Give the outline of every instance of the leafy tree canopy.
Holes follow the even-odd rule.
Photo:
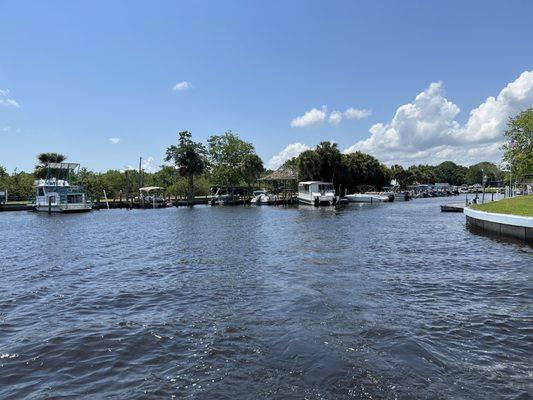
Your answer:
[[[235,134],[229,131],[221,135],[213,135],[208,140],[208,152],[212,179],[214,183],[225,185],[238,185],[247,179],[243,172],[242,163],[248,155],[255,154],[253,145],[241,139]]]
[[[509,142],[503,146],[504,153],[503,160],[514,175],[520,180],[524,175],[533,173],[533,108],[529,108],[513,118],[509,119],[508,127],[504,134],[508,138]]]

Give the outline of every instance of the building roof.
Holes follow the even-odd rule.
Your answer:
[[[297,180],[297,172],[295,167],[284,165],[265,177],[264,177],[259,180],[264,181],[278,181]]]

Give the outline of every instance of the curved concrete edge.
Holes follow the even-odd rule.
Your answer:
[[[530,244],[533,243],[533,217],[527,217],[512,215],[486,212],[475,210],[465,206],[464,213],[466,216],[468,224],[485,232],[503,237],[506,237],[520,240]]]
[[[533,217],[529,217],[506,214],[493,213],[476,210],[472,209],[468,207],[464,207],[464,214],[470,217],[486,221],[503,224],[524,227],[533,228]]]

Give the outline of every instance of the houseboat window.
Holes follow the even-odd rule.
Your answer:
[[[67,203],[82,203],[82,195],[80,194],[69,194],[67,197]]]
[[[44,196],[44,189],[42,188],[38,188],[38,196]]]

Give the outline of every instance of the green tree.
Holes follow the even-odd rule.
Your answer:
[[[436,167],[431,165],[421,165],[415,166],[416,165],[411,166],[407,169],[412,175],[413,179],[413,183],[424,184],[431,184],[435,183],[437,179],[435,172]]]
[[[412,183],[414,179],[414,174],[410,171],[405,169],[400,165],[394,165],[390,168],[391,178],[395,179],[400,188],[405,189],[408,185]]]
[[[251,189],[255,183],[255,181],[259,178],[261,174],[264,170],[263,163],[261,159],[258,155],[254,154],[248,154],[243,157],[242,163],[242,172],[248,185],[248,190],[251,195]]]
[[[237,185],[246,180],[242,168],[242,163],[246,155],[255,154],[254,148],[252,144],[242,140],[235,134],[229,131],[221,135],[213,135],[208,140],[208,151],[211,170],[211,176],[214,183],[229,185]]]
[[[503,162],[507,164],[507,168],[511,171],[514,176],[520,179],[526,174],[533,174],[533,108],[529,108],[509,120],[508,127],[504,134],[508,138],[509,142],[503,146],[504,153],[503,156]]]
[[[163,165],[160,170],[153,174],[153,182],[155,186],[162,187],[166,189],[173,185],[179,178],[180,174],[178,170],[173,166]],[[168,194],[173,194],[169,192]]]
[[[341,154],[336,143],[328,141],[321,141],[315,150],[320,160],[320,170],[319,175],[321,180],[338,184],[340,179],[341,167]]]
[[[46,164],[51,163],[60,163],[66,160],[68,158],[64,155],[59,153],[51,152],[43,153],[38,154],[37,158],[39,162],[39,164],[35,166],[34,176],[41,179],[46,178],[49,171],[52,176],[56,176],[60,170],[46,168]]]
[[[33,196],[33,186],[35,178],[33,174],[24,172],[24,171],[19,172],[15,169],[11,175],[4,176],[0,178],[1,183],[0,186],[3,189],[7,189],[8,193],[10,199],[17,200],[26,200]]]
[[[467,168],[463,166],[458,165],[451,161],[445,161],[435,167],[435,173],[437,182],[444,182],[448,183],[452,185],[460,185],[464,184]]]
[[[500,169],[494,163],[488,162],[480,162],[480,163],[470,166],[467,171],[465,177],[466,183],[471,185],[474,184],[483,184],[483,177],[486,176],[487,178],[487,182],[492,182],[499,181],[502,176]]]
[[[356,152],[342,155],[342,164],[341,179],[348,192],[353,192],[357,190],[359,186],[374,186],[378,188],[382,187],[390,182],[390,175],[387,167],[379,162],[376,158],[368,154],[357,151]]]
[[[320,158],[317,153],[313,150],[307,150],[299,154],[297,160],[297,169],[299,180],[303,181],[319,179],[319,175],[321,171],[321,167]]]
[[[200,143],[192,141],[192,134],[187,131],[179,132],[179,142],[178,146],[173,145],[167,148],[165,161],[173,160],[180,174],[188,178],[188,198],[190,202],[194,199],[194,176],[201,174],[206,170],[206,151],[204,146]]]

